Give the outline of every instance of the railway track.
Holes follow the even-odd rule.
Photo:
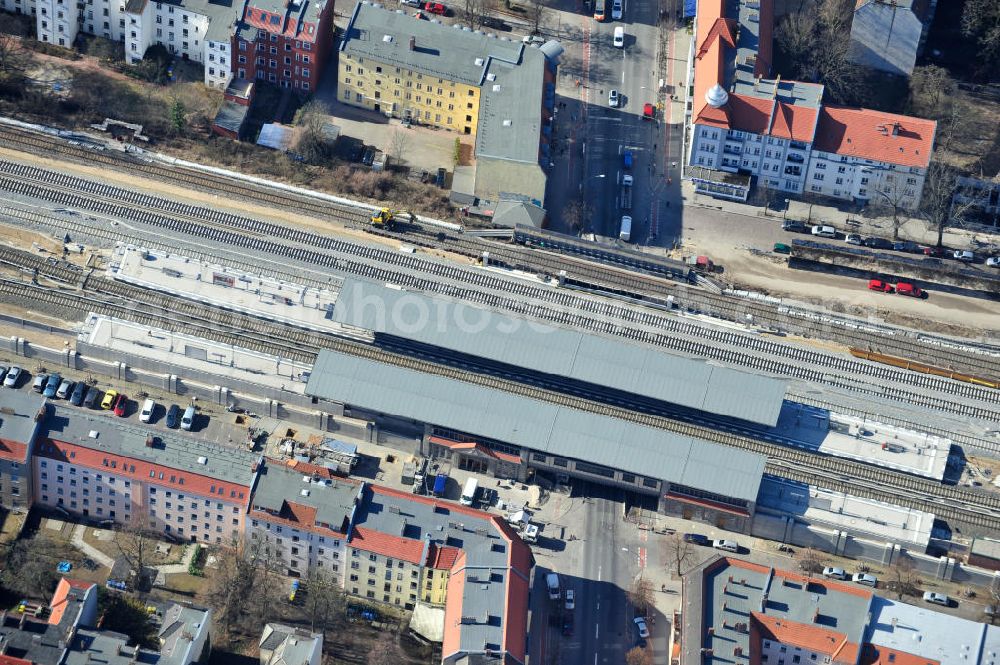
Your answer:
[[[246,231],[229,229],[240,224],[240,218],[229,219],[223,228],[174,218],[105,201],[95,201],[85,195],[42,187],[29,181],[32,173],[25,171],[25,181],[0,176],[0,188],[8,185],[21,193],[112,216],[140,221],[168,232],[214,241],[243,250],[259,251],[380,282],[392,283],[418,291],[436,292],[470,302],[563,325],[614,336],[704,358],[711,358],[756,370],[845,388],[880,399],[890,399],[988,420],[1000,420],[1000,412],[984,406],[967,403],[967,399],[1000,404],[1000,393],[987,388],[944,379],[774,342],[758,336],[691,324],[673,317],[578,296],[566,291],[503,278],[491,274],[396,252],[381,247],[357,244],[304,231],[250,220]],[[917,388],[934,390],[959,397],[964,401],[952,401],[907,390],[889,390],[856,385],[855,376],[894,382]],[[267,240],[271,233],[298,243],[317,246],[326,252]],[[720,344],[788,360],[783,362],[727,348],[719,348]],[[439,279],[423,279],[403,270],[433,275]],[[448,281],[466,282],[470,288],[450,287]],[[372,265],[372,261],[401,269],[395,271]],[[592,316],[580,316],[573,311],[581,311]],[[354,260],[358,256],[369,261]]]
[[[572,281],[581,275],[613,293],[630,293],[659,303],[669,295],[681,297],[688,306],[732,321],[745,322],[750,315],[756,324],[791,333],[835,340],[849,346],[872,349],[892,355],[935,364],[959,371],[974,371],[993,379],[1000,379],[1000,354],[984,352],[973,345],[963,348],[922,334],[914,338],[903,331],[795,308],[689,289],[668,280],[624,270],[609,271],[607,265],[578,260],[567,262],[556,254],[519,247],[514,248],[479,239],[460,239],[445,234],[437,247],[477,257],[487,250],[504,261],[553,275],[566,268]],[[53,152],[63,157],[91,164],[95,162],[114,168],[144,175],[162,181],[178,182],[197,189],[294,209],[324,220],[332,218],[351,223],[368,216],[367,210],[284,192],[275,188],[251,185],[237,180],[180,167],[171,167],[121,154],[90,150],[69,144],[65,139],[0,125],[0,142],[20,150]]]
[[[506,378],[462,369],[323,334],[299,330],[237,313],[219,310],[171,296],[160,296],[155,303],[144,303],[138,296],[149,297],[141,288],[110,281],[100,283],[100,293],[56,290],[9,280],[0,280],[0,297],[33,304],[47,303],[75,311],[92,311],[174,331],[192,334],[267,353],[280,352],[284,357],[311,363],[321,348],[328,348],[417,371],[439,375],[568,407],[621,419],[762,454],[768,457],[768,471],[794,479],[812,477],[814,483],[833,489],[842,488],[846,482],[863,483],[853,493],[923,510],[932,510],[944,518],[984,528],[1000,529],[1000,496],[941,485],[932,481],[844,459],[807,452],[765,441],[731,431],[723,431],[654,414],[640,413],[619,405],[598,403],[577,395],[570,395]],[[795,473],[781,473],[787,466]]]

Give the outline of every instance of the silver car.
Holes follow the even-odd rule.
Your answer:
[[[23,372],[21,368],[17,366],[12,366],[9,370],[4,380],[3,385],[6,387],[15,387]]]

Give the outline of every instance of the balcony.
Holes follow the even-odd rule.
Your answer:
[[[796,141],[790,141],[790,148],[796,150],[800,150],[804,151],[807,150],[807,144],[802,142]]]
[[[797,164],[801,164],[805,162],[805,159],[803,155],[796,153],[789,153],[786,158],[786,161]]]

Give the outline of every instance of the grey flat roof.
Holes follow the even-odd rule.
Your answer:
[[[210,478],[247,486],[251,484],[253,475],[252,466],[259,456],[235,446],[225,446],[202,441],[195,438],[145,426],[106,414],[91,413],[84,410],[51,405],[52,411],[39,432],[40,436],[153,463]],[[157,447],[146,447],[146,440],[151,434],[161,442]],[[205,464],[198,462],[204,457]],[[96,438],[91,436],[91,432],[96,433]]]
[[[35,417],[47,400],[43,397],[33,392],[27,392],[4,388],[0,388],[0,439],[28,444],[38,425],[35,421]]]
[[[1000,560],[1000,541],[993,539],[981,537],[977,537],[973,541],[971,548],[971,553],[977,555],[996,560]]]
[[[420,20],[404,12],[397,12],[365,2],[358,2],[339,48],[341,52],[352,56],[368,58],[431,76],[480,88],[479,123],[476,132],[476,155],[538,164],[546,55],[541,50],[483,31],[473,31],[458,25],[446,26],[434,20]],[[414,41],[414,50],[409,49],[411,37]]]
[[[311,478],[311,474],[305,474],[278,463],[268,463],[262,467],[252,500],[252,506],[263,508],[276,514],[280,511],[285,500],[315,508],[317,521],[339,529],[345,518],[350,516],[354,507],[354,502],[360,491],[360,484],[332,479],[328,485],[323,482],[304,482],[304,478]],[[303,495],[302,491],[307,491],[308,495]]]
[[[466,577],[463,589],[461,613],[463,617],[476,617],[476,623],[462,623],[460,633],[461,651],[479,651],[486,642],[499,648],[503,641],[504,613],[506,609],[506,587],[509,575],[515,574],[508,569],[509,546],[491,520],[488,513],[482,512],[482,517],[474,516],[468,510],[460,512],[451,508],[454,504],[444,501],[404,498],[365,486],[365,499],[359,507],[354,524],[388,534],[400,534],[425,543],[434,542],[440,546],[451,546],[464,550],[466,557]],[[496,617],[496,620],[481,621],[486,616]]]
[[[737,418],[768,426],[776,426],[788,385],[784,380],[721,366],[706,361],[669,354],[654,348],[564,328],[558,328],[480,308],[458,301],[385,287],[378,284],[349,278],[344,281],[334,309],[333,319],[338,322],[520,367],[623,391],[722,416]]]
[[[763,456],[610,417],[564,407],[473,384],[385,364],[334,351],[321,351],[307,384],[307,393],[318,397],[433,424],[559,456],[568,457],[749,501],[755,501],[766,460]]]

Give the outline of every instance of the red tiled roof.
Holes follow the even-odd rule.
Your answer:
[[[443,628],[442,651],[443,662],[447,662],[447,657],[459,651],[461,646],[461,631],[463,611],[463,599],[466,573],[464,565],[466,556],[463,550],[459,556],[454,569],[449,578],[446,591],[444,624]]]
[[[462,551],[460,548],[432,543],[429,548],[426,565],[431,568],[441,570],[451,570]]]
[[[725,0],[698,0],[697,11],[697,33],[695,37],[698,48],[698,56],[694,62],[693,118],[699,118],[704,108],[708,106],[704,95],[716,84],[723,84],[724,62],[722,47],[726,41],[717,25],[718,21],[724,18],[725,10]]]
[[[804,106],[798,106],[778,101],[775,106],[771,128],[769,133],[776,137],[809,143],[813,141],[815,128],[817,123],[818,109]]]
[[[270,34],[278,34],[295,39],[314,42],[318,32],[318,28],[314,22],[303,21],[300,28],[296,19],[289,17],[285,25],[284,9],[281,13],[256,8],[252,5],[248,5],[246,10],[245,19],[246,23],[254,26]],[[271,22],[270,17],[279,17],[279,23],[275,24]],[[307,31],[311,25],[312,33]]]
[[[371,552],[395,559],[407,561],[420,566],[423,562],[424,543],[421,541],[385,533],[364,527],[354,527],[350,544],[355,548],[365,551]]]
[[[27,444],[22,442],[15,441],[7,439],[0,439],[0,459],[22,463],[26,462],[27,454]]]
[[[514,455],[493,450],[482,444],[474,442],[459,442],[437,436],[433,436],[428,439],[433,443],[447,447],[453,450],[476,450],[485,456],[504,460],[509,462],[520,463],[521,459],[519,455]]]
[[[11,656],[5,655],[0,655],[0,665],[33,665],[33,661],[23,659]]]
[[[877,646],[870,644],[865,644],[862,648],[861,656],[858,665],[940,665],[940,661],[881,646]]]
[[[751,623],[755,624],[761,639],[777,641],[786,645],[795,646],[824,655],[830,656],[834,662],[855,663],[858,657],[858,645],[849,641],[845,634],[819,626],[766,615],[758,612],[751,612]]]
[[[931,158],[936,127],[936,121],[893,114],[867,109],[860,109],[832,106],[823,106],[819,117],[814,148],[822,151],[906,166],[927,167]]]
[[[74,590],[85,593],[91,588],[96,586],[92,583],[75,580],[71,580],[64,577],[59,582],[51,600],[50,605],[51,613],[47,622],[52,625],[58,625],[61,621],[69,603],[69,596],[71,591]]]
[[[56,449],[36,450],[38,456],[88,467],[95,470],[179,490],[203,496],[211,496],[219,500],[236,501],[245,502],[252,482],[253,471],[249,464],[247,468],[247,484],[236,484],[197,474],[187,470],[176,469],[129,457],[92,449],[81,445],[49,439],[46,443]],[[104,466],[104,460],[116,462],[116,467]],[[160,479],[159,474],[162,470],[164,478]],[[129,469],[124,465],[127,460]],[[174,481],[170,480],[171,476],[175,477]],[[215,486],[215,492],[210,491]],[[71,451],[75,455],[70,457]]]
[[[463,506],[454,502],[441,500],[431,496],[422,496],[398,490],[390,487],[379,485],[370,485],[371,490],[375,494],[390,496],[409,501],[417,502],[436,507],[440,507],[454,513],[462,514],[483,519],[487,519],[491,516],[487,513],[471,507]]]
[[[699,49],[696,57],[701,58],[707,55],[717,41],[721,41],[723,45],[733,48],[736,47],[734,32],[735,22],[720,16],[713,21],[704,39],[699,41]]]
[[[758,46],[755,70],[755,76],[766,77],[770,76],[773,59],[773,38],[772,34],[774,21],[773,0],[759,0],[758,19]]]
[[[354,484],[359,484],[358,481],[341,476],[333,469],[323,466],[306,462],[290,459],[284,463],[287,467],[301,473],[328,479],[335,479],[339,482],[348,482]],[[268,463],[280,465],[280,461],[267,458]]]

